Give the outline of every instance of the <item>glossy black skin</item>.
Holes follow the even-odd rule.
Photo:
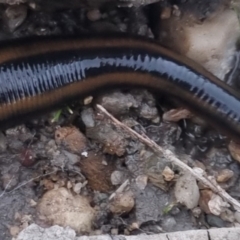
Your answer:
[[[24,56],[19,55],[6,61],[1,61],[0,55],[0,110],[2,105],[7,105],[9,112],[4,118],[0,116],[0,124],[3,126],[10,122],[14,125],[20,124],[20,119],[33,115],[41,110],[57,107],[69,101],[88,94],[97,94],[101,90],[123,87],[141,87],[146,88],[156,93],[166,94],[179,100],[182,104],[207,121],[234,140],[240,143],[240,95],[235,91],[202,68],[188,59],[177,55],[163,48],[153,41],[139,38],[133,38],[121,36],[120,38],[109,36],[101,40],[106,42],[108,47],[97,44],[98,39],[89,39],[93,42],[96,41],[96,46],[71,49],[71,41],[68,39],[64,40],[65,50],[56,50]],[[84,92],[84,88],[78,95],[74,94],[69,94],[56,102],[42,105],[39,101],[34,107],[21,114],[21,107],[11,113],[11,106],[17,102],[25,98],[33,98],[39,95],[43,96],[47,93],[59,89],[71,84],[80,85],[86,81],[92,81],[92,85],[91,89]],[[123,77],[122,73],[137,73],[145,76],[146,81],[138,81],[135,76],[127,82],[117,80],[109,76],[110,73],[119,74]],[[105,76],[106,82],[96,85],[95,79],[99,76]],[[58,39],[43,40],[36,40],[42,47],[50,41],[58,41]],[[123,43],[131,39],[131,43],[127,45]],[[81,47],[81,37],[78,41]],[[14,46],[14,41],[8,46]],[[35,40],[30,40],[31,45]],[[119,46],[115,45],[119,40]],[[115,43],[111,45],[111,40]],[[136,46],[133,41],[137,42]],[[153,49],[150,45],[154,45]],[[153,83],[152,77],[155,79]]]

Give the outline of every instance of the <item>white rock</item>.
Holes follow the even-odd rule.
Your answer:
[[[78,233],[84,232],[85,233],[91,231],[92,222],[95,216],[95,211],[90,205],[87,199],[80,195],[73,195],[70,191],[65,188],[60,188],[58,189],[54,189],[49,191],[44,194],[38,205],[38,211],[42,220],[53,225],[59,225],[65,227],[69,226],[73,229]]]
[[[174,191],[177,201],[184,205],[189,209],[192,209],[198,205],[198,203],[200,196],[198,185],[197,186],[196,180],[190,173],[186,172],[185,171],[184,175],[180,176],[176,183]]]
[[[18,236],[16,240],[57,240],[55,239],[62,240],[74,240],[76,236],[76,235],[75,231],[69,228],[70,227],[65,228],[58,226],[53,226],[49,228],[44,229],[39,226],[35,224],[31,224],[31,225],[22,231]]]

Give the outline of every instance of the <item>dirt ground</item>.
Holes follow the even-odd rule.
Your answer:
[[[117,127],[96,108],[96,103],[101,104],[118,119],[139,133],[145,134],[159,145],[171,150],[182,160],[191,166],[201,168],[216,179],[219,185],[233,197],[239,201],[239,180],[240,166],[238,162],[238,146],[230,145],[227,138],[221,135],[201,119],[180,108],[171,99],[155,96],[146,91],[135,89],[130,91],[118,89],[92,99],[79,99],[59,111],[46,114],[37,119],[29,119],[25,124],[4,131],[0,136],[0,239],[5,240],[14,238],[23,229],[33,222],[45,227],[57,224],[64,226],[68,225],[67,219],[74,219],[72,227],[78,234],[117,234],[134,235],[144,233],[148,234],[196,229],[202,229],[239,226],[240,215],[224,203],[214,202],[221,209],[214,211],[208,203],[215,198],[215,194],[177,167],[170,163],[162,156],[154,153],[146,146]],[[202,23],[225,7],[227,1],[162,1],[155,3],[151,1],[133,1],[118,1],[103,0],[99,1],[11,0],[0,0],[0,41],[28,36],[79,35],[89,32],[126,32],[157,39],[164,44],[162,32],[164,20],[170,18],[172,14],[178,17],[185,12]],[[230,72],[225,77],[233,86],[238,87],[238,55],[236,50]],[[79,226],[82,218],[87,224]]]

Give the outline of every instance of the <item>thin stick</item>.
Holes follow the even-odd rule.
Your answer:
[[[12,179],[9,181],[4,190],[0,196],[0,198],[5,194],[9,194],[21,188],[31,182],[32,182],[37,179],[41,177],[44,177],[52,174],[58,171],[56,170],[54,170],[50,172],[45,174],[42,174],[36,177],[30,179],[20,184],[15,188],[12,190],[8,192],[6,192],[7,187],[9,186],[12,180]]]
[[[155,152],[158,154],[163,154],[166,159],[183,169],[190,172],[196,179],[208,187],[215,193],[222,197],[222,198],[233,206],[236,211],[240,212],[240,203],[235,199],[230,196],[227,192],[214,182],[210,180],[207,176],[204,176],[203,172],[197,171],[193,169],[177,158],[174,153],[169,150],[165,149],[158,145],[156,143],[146,136],[143,136],[139,134],[124,124],[119,121],[115,118],[104,108],[100,105],[97,104],[97,108],[106,115],[113,121],[113,123],[120,127],[131,135],[133,138],[138,139],[149,147]]]

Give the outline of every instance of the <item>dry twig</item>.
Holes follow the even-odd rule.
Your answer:
[[[97,108],[106,115],[112,120],[114,124],[120,127],[132,136],[133,138],[138,139],[149,147],[155,152],[158,154],[163,154],[166,159],[178,166],[184,170],[188,171],[199,181],[208,187],[215,193],[222,197],[222,198],[233,206],[236,211],[240,212],[240,204],[237,200],[233,198],[223,189],[220,186],[210,179],[210,177],[206,176],[205,172],[201,171],[198,168],[197,170],[193,169],[186,164],[184,163],[176,157],[174,153],[169,150],[165,149],[158,145],[156,143],[146,136],[143,136],[139,134],[124,124],[119,121],[115,118],[104,108],[100,105],[97,104]]]
[[[23,182],[23,183],[20,184],[12,190],[8,192],[7,193],[9,194],[21,188],[31,182],[32,182],[37,179],[41,177],[44,177],[52,174],[57,172],[57,170],[54,170],[48,173],[39,175],[40,176],[35,177]],[[0,198],[4,196],[5,193],[6,195],[6,191],[9,185],[10,185],[13,178],[12,177],[6,186],[3,192],[1,193]]]

